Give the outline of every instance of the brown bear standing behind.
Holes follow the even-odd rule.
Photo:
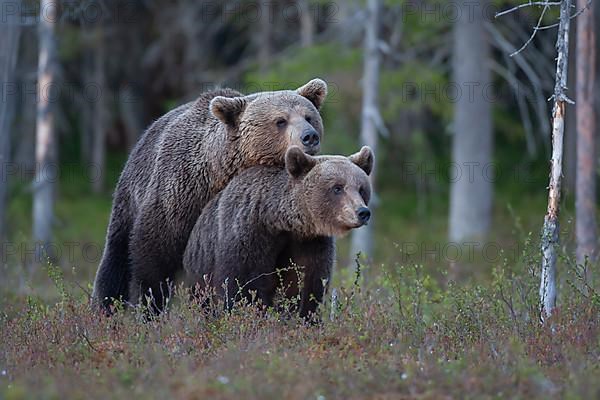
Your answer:
[[[298,295],[297,274],[284,272],[282,282],[275,270],[290,268],[290,261],[304,271],[300,308],[300,315],[306,317],[314,312],[324,293],[324,283],[329,281],[335,252],[333,238],[365,224],[371,215],[368,206],[371,190],[368,175],[372,171],[373,157],[371,150],[366,146],[358,153],[349,157],[333,156],[311,157],[295,146],[286,151],[285,169],[274,167],[255,167],[245,170],[232,180],[226,188],[208,203],[195,224],[184,255],[184,266],[189,284],[211,285],[229,306],[243,295],[249,299],[253,290],[264,305],[271,306],[276,290],[283,283],[286,296]]]
[[[295,91],[289,90],[258,93],[246,96],[230,89],[225,89],[204,93],[196,101],[183,105],[160,118],[147,130],[132,152],[117,184],[103,257],[99,266],[94,285],[93,302],[108,311],[113,299],[135,302],[152,293],[154,309],[161,310],[168,292],[167,280],[172,282],[182,267],[182,256],[191,230],[206,203],[226,185],[241,170],[254,165],[282,165],[285,152],[290,145],[300,145],[306,153],[314,154],[319,151],[323,130],[322,120],[318,111],[327,94],[327,86],[321,79],[314,79]]]

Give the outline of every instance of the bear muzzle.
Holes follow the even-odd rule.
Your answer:
[[[315,155],[319,152],[320,148],[320,137],[318,133],[315,129],[311,127],[312,128],[305,129],[300,136],[300,139],[304,148],[304,152],[310,155]]]
[[[360,226],[367,225],[368,222],[371,216],[371,211],[366,207],[360,207],[357,211],[357,217],[360,224]]]

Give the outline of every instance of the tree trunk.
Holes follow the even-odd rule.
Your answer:
[[[576,236],[577,246],[576,255],[578,264],[584,264],[586,256],[592,261],[596,261],[597,253],[596,214],[596,170],[595,135],[596,123],[595,118],[594,101],[596,50],[593,7],[595,3],[591,2],[590,8],[577,18],[577,35],[576,46],[577,67],[576,82],[577,148],[576,200]],[[587,6],[587,0],[577,0],[578,9]],[[586,279],[590,284],[591,274],[590,269],[586,268]]]
[[[560,8],[560,20],[557,44],[557,61],[554,94],[552,137],[552,153],[547,212],[543,224],[541,241],[542,265],[540,291],[540,317],[543,321],[552,314],[556,303],[556,272],[557,250],[559,239],[559,218],[561,187],[564,125],[565,108],[567,99],[565,91],[567,87],[570,17],[571,0],[562,0]]]
[[[568,196],[576,196],[577,156],[577,117],[576,113],[572,113],[565,116],[564,152],[563,188],[564,193]],[[569,62],[569,66],[568,81],[575,82],[577,69],[576,65],[578,57],[570,57]],[[576,54],[576,41],[571,41],[569,49],[569,54]],[[571,22],[571,29],[576,29],[579,18],[574,18]],[[572,91],[571,93],[576,93]]]
[[[301,47],[308,47],[313,44],[314,26],[313,13],[312,15],[310,4],[310,0],[299,0],[298,2],[300,10],[301,37]]]
[[[96,32],[96,50],[94,56],[94,79],[99,91],[99,96],[94,100],[93,131],[92,162],[96,173],[94,181],[92,183],[92,189],[94,193],[99,193],[103,190],[105,174],[106,133],[105,100],[108,91],[105,80],[105,55],[103,29],[99,27]]]
[[[82,99],[79,105],[80,107],[80,129],[81,133],[80,140],[80,158],[82,164],[86,169],[92,160],[91,153],[93,137],[93,130],[92,117],[93,111],[87,94],[85,89],[94,81],[93,64],[92,60],[93,54],[88,50],[84,50],[82,56],[82,65],[81,72],[83,84]]]
[[[4,85],[3,91],[4,97],[0,103],[0,169],[4,170],[0,186],[0,241],[5,240],[7,235],[6,224],[6,212],[8,197],[8,170],[11,159],[11,133],[15,111],[15,104],[17,100],[17,96],[16,89],[13,93],[9,86],[15,83],[15,68],[18,55],[20,32],[20,28],[17,13],[20,9],[20,1],[14,2],[12,1],[0,0],[0,9],[6,13],[6,20],[0,23],[0,77],[1,81]],[[8,13],[7,10],[11,6],[15,8],[15,13]]]
[[[595,114],[595,120],[596,126],[600,126],[600,79],[596,79],[595,86],[594,84],[595,90],[594,104]],[[595,36],[600,38],[600,8],[595,4],[592,8],[594,16],[593,17],[595,22],[594,26],[595,32]],[[596,76],[600,76],[600,61],[598,58],[600,54],[600,49],[596,48]],[[596,46],[600,46],[600,41],[596,40]],[[600,164],[597,164],[597,168],[600,168]],[[600,160],[596,159],[596,163],[598,163]]]
[[[259,23],[259,30],[257,38],[258,40],[257,46],[258,48],[258,52],[260,72],[265,74],[271,62],[272,51],[271,46],[272,24],[275,22],[272,20],[273,16],[271,12],[271,2],[267,1],[260,1],[259,4],[261,13]]]
[[[459,91],[459,96],[454,108],[454,120],[452,157],[453,165],[460,174],[451,183],[449,222],[449,239],[455,241],[484,237],[490,229],[493,191],[491,171],[493,136],[491,116],[490,85],[490,73],[488,65],[489,44],[484,26],[484,12],[489,0],[481,0],[473,13],[471,9],[473,3],[465,0],[458,0],[456,5],[460,9],[454,28],[454,48],[453,71],[455,84]]]
[[[362,81],[363,92],[360,139],[363,144],[369,146],[375,154],[377,154],[378,134],[377,126],[378,108],[378,97],[380,62],[380,53],[378,47],[378,40],[380,5],[380,0],[368,0],[364,49],[364,73]],[[368,225],[353,231],[352,238],[350,259],[353,260],[359,252],[371,258],[373,247],[373,218]],[[373,192],[371,208],[376,205],[375,186],[376,168],[374,168],[370,176]]]
[[[39,249],[43,250],[46,245],[50,242],[54,208],[54,192],[57,167],[55,157],[55,144],[54,115],[53,107],[56,100],[52,88],[55,83],[56,59],[55,30],[57,15],[57,3],[50,0],[42,0],[40,5],[39,36],[38,85],[37,125],[36,130],[36,174],[34,184],[33,215],[33,238],[40,245]]]
[[[20,93],[21,100],[17,112],[15,131],[16,135],[12,135],[12,140],[18,139],[14,142],[13,149],[14,147],[13,159],[18,165],[21,171],[26,171],[27,178],[22,178],[33,180],[35,168],[35,156],[37,97],[36,89],[37,77],[37,61],[39,56],[39,52],[37,46],[23,46],[19,50],[19,58],[17,64],[16,78],[18,87],[23,89]],[[36,29],[21,29],[21,43],[36,43],[38,39],[38,34]]]
[[[136,95],[131,87],[125,86],[120,89],[118,97],[119,104],[119,112],[125,128],[126,138],[126,143],[128,152],[131,152],[143,130],[141,114],[138,103],[136,103],[137,99]]]

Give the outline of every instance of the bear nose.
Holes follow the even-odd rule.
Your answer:
[[[357,215],[359,220],[361,224],[365,224],[369,221],[371,214],[370,210],[368,208],[364,207],[360,207],[357,211]]]
[[[318,145],[319,145],[320,139],[318,133],[313,129],[308,129],[303,132],[300,139],[305,146],[310,147],[314,147]]]

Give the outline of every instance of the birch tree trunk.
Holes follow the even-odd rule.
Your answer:
[[[380,4],[380,0],[368,0],[364,49],[364,70],[362,82],[363,92],[360,139],[363,145],[367,145],[377,154],[378,135],[377,120],[379,114],[377,101],[378,95],[380,64],[380,53],[378,47],[378,39]],[[353,260],[359,252],[365,254],[369,257],[372,256],[373,244],[373,217],[368,225],[354,230],[352,236],[350,260]],[[373,187],[373,199],[377,200],[375,195],[376,167],[369,176]],[[376,204],[370,204],[371,209]]]
[[[38,80],[36,143],[36,173],[34,185],[33,212],[33,239],[43,247],[50,242],[54,209],[55,174],[51,173],[57,169],[55,162],[55,137],[53,107],[56,100],[52,92],[52,88],[55,83],[56,60],[55,27],[57,20],[57,3],[51,0],[42,0],[40,4],[39,39]]]
[[[275,22],[272,20],[273,16],[271,12],[271,2],[267,1],[259,1],[260,12],[259,29],[257,37],[258,41],[257,45],[258,49],[259,64],[260,72],[265,73],[271,62],[272,49],[271,47],[272,25]]]
[[[17,98],[16,93],[9,94],[11,85],[15,85],[15,69],[18,53],[20,34],[20,27],[17,12],[21,9],[20,5],[20,1],[14,2],[15,1],[0,0],[0,9],[7,13],[5,19],[0,22],[0,76],[1,82],[4,86],[3,91],[4,97],[0,102],[0,164],[2,170],[5,171],[0,184],[0,241],[6,238],[6,214],[8,191],[8,182],[7,169],[11,159],[11,135],[15,109],[15,105]],[[6,11],[10,5],[16,9],[14,14],[6,12]]]
[[[576,239],[577,243],[576,256],[578,264],[584,264],[586,256],[593,262],[597,258],[596,197],[596,160],[595,143],[596,119],[594,104],[594,96],[596,65],[596,46],[594,24],[593,1],[588,9],[578,17],[576,26],[577,38],[576,42],[577,48],[576,54],[577,62],[576,87],[577,142],[576,204]],[[587,6],[588,0],[577,0],[578,9]],[[587,267],[585,277],[588,283],[591,283],[591,270]]]
[[[299,0],[298,2],[300,14],[301,36],[301,47],[310,47],[313,43],[314,21],[310,6],[310,0]]]
[[[556,304],[556,273],[557,251],[559,240],[559,218],[561,187],[564,127],[564,118],[567,99],[566,94],[568,69],[569,36],[571,0],[562,0],[560,7],[560,19],[557,43],[557,59],[555,85],[553,99],[554,99],[552,133],[552,153],[547,212],[543,224],[541,241],[542,263],[540,290],[540,317],[542,321],[551,316]]]
[[[100,193],[103,189],[103,184],[105,176],[105,154],[106,140],[105,97],[107,94],[107,89],[105,79],[105,70],[104,66],[105,62],[103,29],[100,26],[96,31],[96,47],[94,57],[94,79],[99,91],[99,96],[94,101],[93,130],[92,163],[97,174],[92,184],[92,189],[94,193]]]
[[[488,169],[492,160],[492,141],[491,100],[485,95],[490,86],[490,73],[488,65],[489,44],[484,26],[484,10],[488,4],[488,0],[477,2],[478,6],[473,9],[473,1],[457,0],[458,17],[455,22],[453,64],[454,83],[460,91],[454,109],[454,120],[452,158],[454,165],[460,173],[451,184],[449,222],[449,240],[456,242],[461,242],[466,239],[481,238],[488,233],[491,222],[493,188]]]

